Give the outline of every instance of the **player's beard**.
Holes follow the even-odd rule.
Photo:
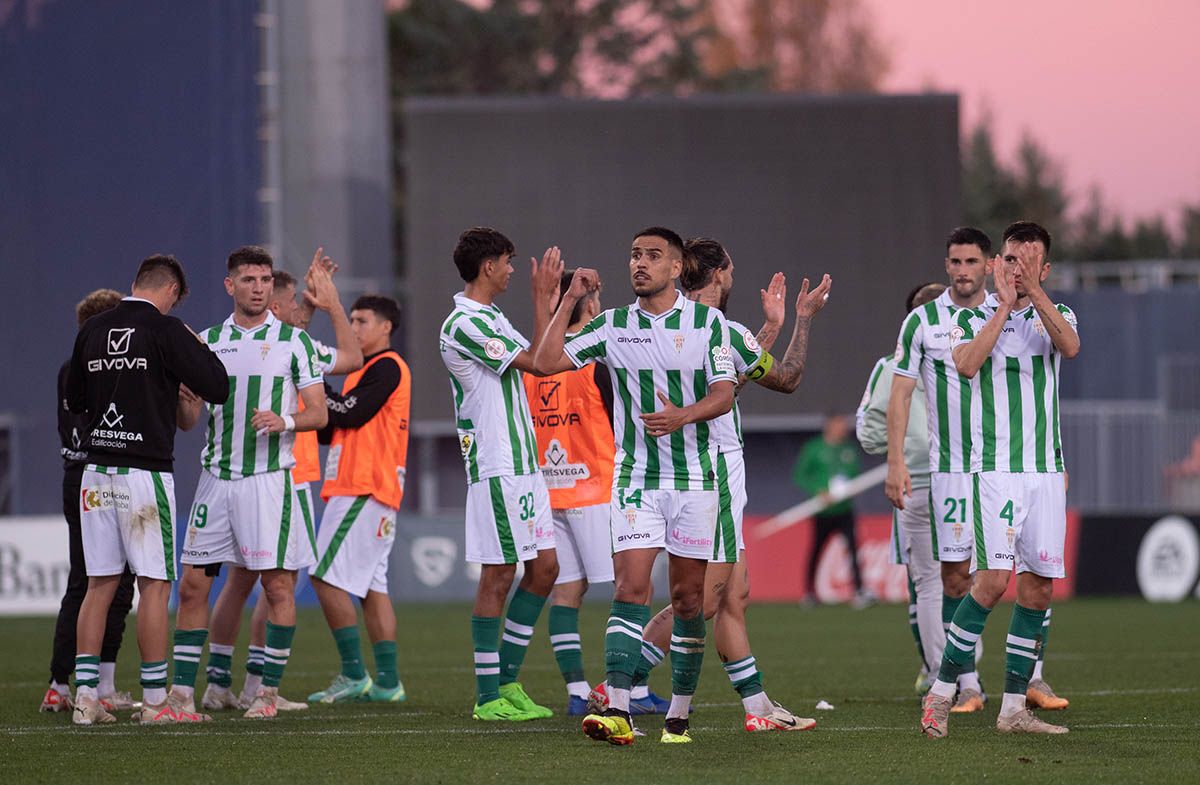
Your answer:
[[[732,290],[725,290],[721,293],[718,305],[718,308],[724,315],[727,311],[727,307],[731,291]]]
[[[671,285],[673,281],[667,280],[663,284],[656,286],[653,281],[641,283],[631,281],[634,293],[640,298],[652,298],[661,293]]]

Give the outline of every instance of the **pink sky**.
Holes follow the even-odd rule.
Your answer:
[[[1028,129],[1064,168],[1071,191],[1081,198],[1093,182],[1102,188],[1108,204],[1133,217],[1166,211],[1173,222],[1180,204],[1200,202],[1200,0],[1009,0],[1000,3],[977,0],[863,0],[892,53],[892,71],[884,86],[890,92],[920,91],[932,87],[962,94],[962,127],[969,128],[985,109],[992,113],[1002,155],[1010,156],[1023,130]]]

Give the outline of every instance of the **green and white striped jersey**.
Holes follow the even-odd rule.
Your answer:
[[[888,362],[896,359],[895,355],[887,355],[877,360],[868,378],[867,385],[855,414],[856,432],[861,433],[863,427],[865,414],[873,393]]]
[[[928,418],[930,465],[932,471],[944,473],[973,473],[981,470],[982,456],[978,439],[980,409],[978,376],[971,380],[958,373],[951,355],[951,332],[956,314],[963,309],[954,304],[948,289],[938,298],[913,310],[902,323],[893,369],[895,374],[911,378],[921,377],[925,389]]]
[[[720,311],[688,300],[679,292],[672,309],[658,315],[646,313],[636,303],[599,314],[565,344],[566,351],[577,368],[598,360],[608,366],[614,389],[614,432],[616,444],[614,488],[685,490],[714,490],[716,446],[710,422],[694,423],[659,439],[646,433],[640,415],[662,409],[656,393],[661,392],[677,407],[689,406],[708,394],[709,386],[720,381],[737,381],[728,328]]]
[[[481,304],[459,293],[454,296],[454,308],[443,323],[439,337],[441,357],[450,375],[459,443],[469,483],[500,476],[528,475],[539,471],[536,441],[521,372],[510,366],[516,355],[530,345],[496,306]]]
[[[204,341],[223,363],[229,376],[229,397],[222,405],[207,404],[209,414],[206,441],[201,458],[202,467],[222,480],[238,479],[261,473],[293,468],[295,462],[293,456],[294,432],[284,432],[258,436],[251,424],[254,409],[269,410],[281,415],[297,413],[299,390],[322,382],[322,370],[315,343],[304,331],[281,322],[268,311],[266,320],[256,328],[244,329],[234,323],[232,315],[221,324],[199,333]]]
[[[757,341],[755,334],[739,322],[727,319],[731,351],[735,372],[738,376],[751,372],[763,359],[765,353]],[[727,413],[711,421],[712,438],[721,452],[728,453],[743,449],[744,443],[742,434],[738,401],[735,397],[732,409]]]
[[[1020,473],[1062,472],[1064,468],[1059,421],[1059,379],[1061,358],[1034,307],[1030,305],[1022,311],[1011,313],[991,354],[976,377],[979,381],[981,470]],[[961,310],[955,319],[954,345],[972,340],[996,309],[998,302],[992,294],[980,309]],[[1070,326],[1077,331],[1077,317],[1065,304],[1055,304]]]

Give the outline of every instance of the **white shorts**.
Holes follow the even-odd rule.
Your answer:
[[[610,504],[610,523],[613,552],[650,548],[665,548],[669,554],[708,561],[713,554],[719,501],[717,490],[701,491],[651,490],[623,488],[615,489]]]
[[[973,563],[980,569],[1014,570],[1018,573],[1030,572],[1046,578],[1065,578],[1066,492],[1062,473],[1019,473],[987,472],[977,475],[977,507],[980,511],[980,521],[976,527]]]
[[[192,565],[209,565],[227,562],[255,571],[275,569],[296,570],[311,566],[315,561],[311,544],[304,530],[303,519],[289,469],[259,474],[239,479],[223,480],[202,469],[190,515],[181,562]]]
[[[317,539],[318,562],[311,576],[360,598],[365,598],[369,592],[388,593],[388,564],[395,537],[395,522],[397,511],[380,503],[369,496],[334,496],[329,499],[324,511]]]
[[[174,540],[175,501],[172,474],[131,468],[88,465],[82,475],[80,506],[81,533],[87,575],[97,577],[119,575],[124,571],[126,563],[134,574],[146,578],[174,581],[177,575]]]
[[[714,547],[709,559],[713,562],[737,563],[740,551],[744,549],[743,528],[744,511],[747,499],[745,484],[745,466],[743,452],[717,453],[717,479],[719,507]]]
[[[932,526],[929,503],[930,495],[928,489],[916,489],[911,497],[905,497],[905,510],[892,509],[893,516],[889,546],[889,553],[892,563],[900,565],[908,565],[911,561],[914,542],[919,542],[928,547]],[[930,547],[930,559],[934,555]]]
[[[976,509],[973,504],[973,475],[961,473],[931,473],[931,485],[928,497],[928,509],[933,528],[934,559],[944,562],[959,562],[971,560],[974,548],[974,534],[977,528]]]
[[[311,483],[306,482],[294,485],[297,500],[297,504],[300,515],[292,518],[298,523],[303,523],[307,541],[312,549],[314,564],[317,558],[317,545]]]
[[[536,558],[538,550],[555,549],[554,527],[547,488],[543,476],[539,473],[525,475],[495,477],[469,484],[467,496],[465,549],[466,561],[481,564],[511,564]]]
[[[609,524],[610,506],[606,503],[577,508],[552,510],[559,571],[556,583],[560,584],[585,578],[591,584],[614,581],[611,538]]]

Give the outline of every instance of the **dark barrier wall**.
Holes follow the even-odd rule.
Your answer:
[[[14,512],[49,513],[60,508],[60,464],[54,427],[56,371],[69,355],[76,330],[73,306],[86,292],[102,286],[127,291],[139,260],[154,252],[172,252],[186,264],[192,294],[177,313],[198,329],[221,320],[231,309],[222,285],[225,255],[236,245],[261,240],[255,195],[260,171],[256,134],[258,42],[253,17],[258,4],[233,0],[179,3],[137,0],[116,4],[79,0],[35,1],[0,4],[0,260],[4,274],[4,307],[0,309],[0,360],[10,375],[0,387],[0,410],[17,416],[19,461]],[[190,434],[177,444],[177,494],[184,516],[198,469],[199,434]]]
[[[1165,512],[1160,515],[1143,515],[1085,516],[1082,522],[1076,583],[1076,593],[1111,595],[1139,594],[1148,599],[1160,601],[1176,601],[1190,597],[1200,597],[1200,527],[1196,524],[1200,516]]]
[[[503,230],[518,246],[510,292],[498,303],[522,331],[532,329],[528,287],[529,257],[556,243],[570,265],[598,267],[604,279],[603,304],[614,307],[633,300],[628,281],[628,248],[634,232],[650,224],[665,224],[686,236],[704,234],[721,238],[732,252],[738,273],[729,313],[756,329],[761,323],[759,292],[776,270],[787,272],[791,301],[803,277],[828,271],[834,278],[834,294],[813,332],[808,377],[792,398],[757,390],[746,392],[746,407],[755,414],[810,414],[830,408],[853,410],[873,360],[894,348],[905,295],[917,281],[938,277],[946,235],[959,219],[958,113],[954,95],[842,97],[760,96],[599,102],[558,99],[413,100],[406,106],[407,254],[410,319],[409,362],[414,370],[413,419],[450,421],[452,414],[449,387],[438,353],[436,332],[462,285],[450,258],[453,245],[463,228],[484,223]]]

